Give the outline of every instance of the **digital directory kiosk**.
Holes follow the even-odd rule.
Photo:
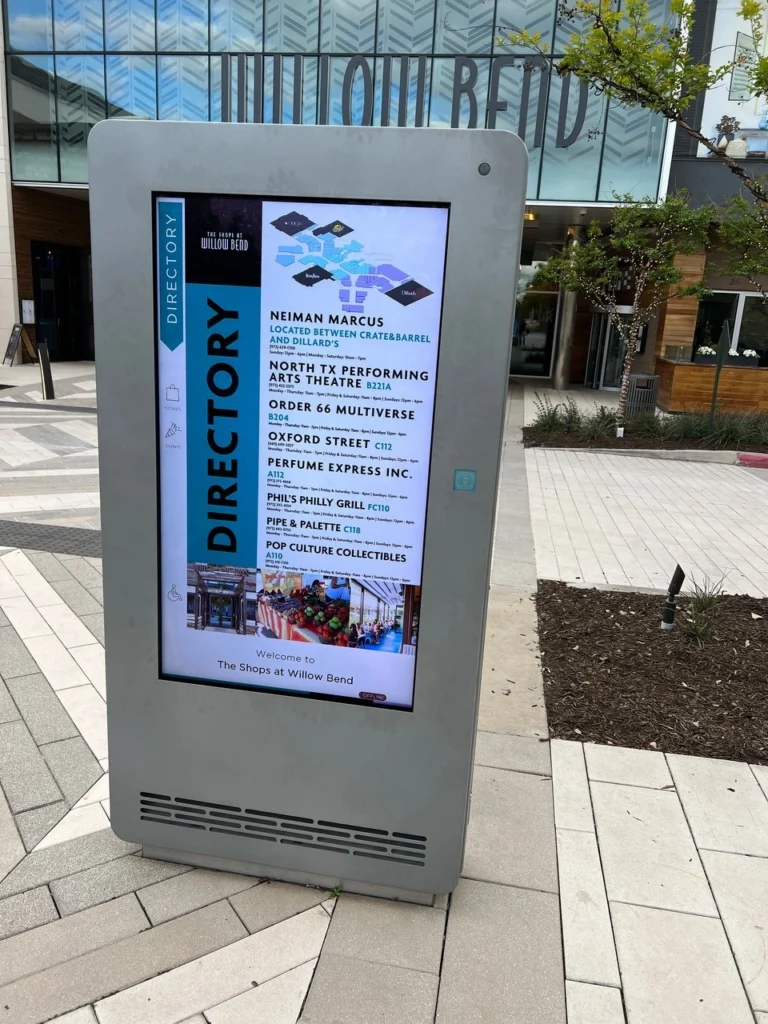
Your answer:
[[[98,124],[88,138],[99,419],[112,827],[119,836],[167,859],[416,900],[454,888],[460,872],[468,813],[495,505],[527,170],[525,145],[504,131],[107,121]]]

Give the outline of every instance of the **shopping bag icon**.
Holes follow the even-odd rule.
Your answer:
[[[179,389],[175,386],[168,386],[166,389],[166,401],[175,403],[179,401]]]

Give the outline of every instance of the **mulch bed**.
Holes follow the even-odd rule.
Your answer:
[[[690,439],[675,441],[641,435],[633,435],[629,430],[622,439],[612,436],[602,437],[596,440],[586,440],[574,433],[543,431],[533,427],[523,427],[523,442],[525,447],[570,448],[575,449],[642,449],[681,450],[721,450],[699,439]],[[768,453],[768,447],[764,445],[745,444],[728,450],[734,450],[761,453]]]
[[[553,737],[768,764],[768,600],[739,596],[726,596],[716,609],[714,635],[700,646],[684,632],[686,599],[680,599],[674,630],[664,633],[659,627],[664,598],[636,593],[578,589],[559,582],[540,581],[537,602],[545,697],[550,731]]]

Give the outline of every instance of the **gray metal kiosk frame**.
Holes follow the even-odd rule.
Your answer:
[[[416,900],[455,888],[460,873],[468,814],[501,439],[504,416],[527,168],[526,148],[517,137],[501,131],[171,123],[104,121],[88,137],[98,387],[112,826],[117,834],[166,859]],[[419,643],[412,713],[161,678],[159,660],[158,517],[152,195],[165,192],[248,194],[271,197],[414,201],[451,204],[425,541]],[[237,809],[266,808],[280,826],[304,818],[310,842],[291,844],[141,819],[140,793]],[[377,835],[385,846],[397,836],[418,839],[419,861],[356,855],[354,836]],[[332,850],[315,842],[322,822],[346,828],[351,841]],[[455,470],[475,470],[475,491],[462,490]]]

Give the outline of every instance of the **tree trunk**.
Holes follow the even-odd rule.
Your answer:
[[[627,337],[625,354],[623,364],[616,423],[616,438],[623,438],[626,419],[629,391],[631,364],[637,348],[639,331],[632,331]]]

